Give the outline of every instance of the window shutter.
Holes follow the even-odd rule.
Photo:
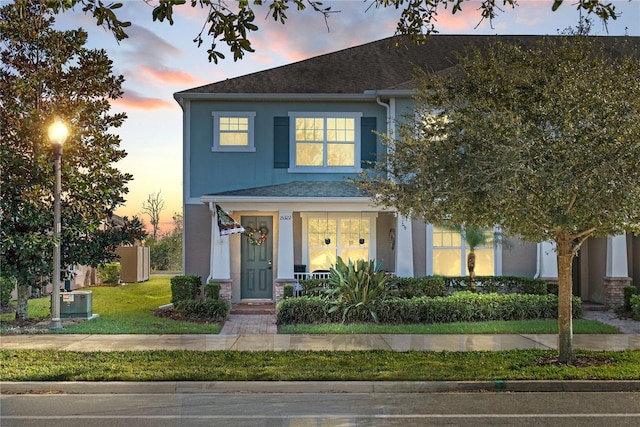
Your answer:
[[[289,117],[274,117],[274,168],[289,168]]]
[[[375,162],[377,159],[377,135],[372,132],[377,130],[376,117],[361,117],[361,163],[363,168],[371,168],[374,166],[370,162]]]

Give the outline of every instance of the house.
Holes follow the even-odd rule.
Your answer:
[[[284,285],[293,283],[301,276],[327,270],[337,257],[377,259],[386,270],[404,277],[431,275],[465,275],[465,247],[459,233],[400,215],[373,205],[347,178],[354,177],[386,149],[374,132],[393,133],[395,120],[412,108],[412,72],[416,66],[443,73],[455,66],[453,53],[470,44],[483,45],[499,36],[461,36],[432,35],[425,45],[399,44],[403,39],[389,38],[304,60],[299,62],[174,93],[174,97],[183,109],[184,271],[222,284],[222,294],[233,302],[248,300],[280,300]],[[635,278],[640,281],[640,237],[624,235],[586,242],[574,268],[575,293],[586,300],[610,303],[609,298]],[[556,260],[552,245],[517,241],[507,247],[492,246],[477,249],[477,275],[516,275],[557,280]],[[216,204],[247,229],[249,233],[221,236],[216,218]],[[500,36],[506,42],[534,43],[540,36]]]

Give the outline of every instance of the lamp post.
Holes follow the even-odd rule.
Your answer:
[[[68,130],[65,124],[57,117],[48,130],[48,135],[53,147],[55,179],[54,202],[54,236],[56,241],[54,246],[53,261],[53,271],[52,284],[53,288],[51,306],[51,316],[50,329],[61,329],[62,325],[60,317],[60,266],[61,252],[60,247],[61,225],[61,209],[60,205],[61,183],[61,167],[62,147],[68,135]]]

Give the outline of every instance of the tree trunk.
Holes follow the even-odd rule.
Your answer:
[[[558,303],[559,357],[558,361],[561,363],[571,363],[575,360],[575,356],[573,352],[572,341],[573,336],[572,327],[572,265],[573,257],[572,242],[570,238],[566,233],[562,233],[557,238],[558,276]]]
[[[22,280],[19,280],[17,286],[17,296],[16,307],[15,320],[23,320],[28,319],[28,303],[30,288],[31,287]]]
[[[469,273],[470,279],[470,289],[472,292],[476,292],[475,271],[474,273],[476,259],[476,255],[474,251],[472,250],[471,250],[468,255],[467,260],[467,265]]]

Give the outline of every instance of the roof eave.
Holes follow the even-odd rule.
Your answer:
[[[174,99],[178,102],[182,100],[208,100],[231,101],[298,101],[302,100],[307,101],[373,101],[380,96],[387,96],[409,97],[415,94],[414,90],[369,90],[362,93],[257,93],[193,93],[177,92],[173,94]]]

